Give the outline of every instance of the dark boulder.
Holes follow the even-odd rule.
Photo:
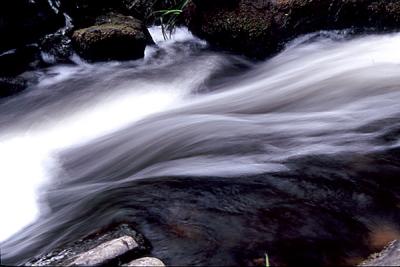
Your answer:
[[[40,40],[40,48],[42,53],[43,59],[47,64],[62,63],[69,63],[70,59],[73,54],[73,50],[72,43],[71,39],[61,31],[56,31],[58,32],[47,35]]]
[[[68,14],[72,19],[75,26],[79,28],[83,27],[87,27],[93,25],[95,18],[103,14],[113,11],[119,10],[121,5],[121,0],[61,0],[61,4],[62,10]]]
[[[111,12],[119,13],[125,15],[132,16],[141,20],[147,25],[150,25],[154,23],[156,18],[155,11],[172,8],[179,4],[181,0],[61,0],[61,6],[64,11],[72,17],[74,24],[78,27],[87,27],[93,24],[96,17]]]
[[[140,19],[145,22],[146,25],[153,24],[155,21],[157,16],[155,12],[160,10],[171,9],[175,7],[181,3],[181,0],[122,0],[122,9],[126,11],[127,13]]]
[[[25,45],[27,46],[20,47],[16,49],[12,49],[1,54],[0,55],[0,97],[6,97],[18,93],[22,91],[30,85],[37,81],[37,77],[29,71],[36,68],[42,64],[39,47],[36,45]]]
[[[145,25],[139,20],[132,17],[113,13],[103,16],[97,18],[94,26],[74,31],[72,38],[75,49],[83,58],[93,61],[108,60],[116,60],[135,59],[143,57],[146,45],[154,43]]]
[[[43,0],[37,0],[33,1],[25,0],[13,0],[11,1],[0,1],[0,34],[1,38],[0,47],[0,51],[3,51],[35,42],[39,38],[47,33],[53,32],[64,25],[64,16],[58,12],[56,8],[50,5],[51,1]]]
[[[398,28],[400,24],[400,0],[394,0],[276,0],[194,0],[185,11],[185,17],[186,23],[192,32],[205,39],[214,45],[254,57],[264,57],[279,49],[284,42],[298,35],[320,30],[341,29],[345,28],[386,30]]]
[[[40,39],[39,44],[41,51],[43,60],[46,64],[65,63],[71,63],[71,58],[73,54],[73,48],[71,38],[74,28],[71,17],[64,13],[65,17],[65,26],[56,31],[56,32],[45,35],[44,37]]]
[[[242,52],[248,55],[254,55],[265,54],[266,49],[271,50],[275,50],[278,40],[278,36],[274,35],[276,26],[274,22],[274,15],[271,11],[273,6],[271,3],[264,1],[235,1],[225,5],[222,1],[218,5],[209,3],[209,1],[204,2],[199,0],[194,4],[190,4],[185,11],[186,22],[190,30],[195,34],[207,40],[213,45],[238,52]],[[256,2],[261,2],[260,6],[256,5]]]
[[[5,97],[13,95],[18,93],[24,90],[27,86],[27,81],[24,79],[20,77],[0,77],[0,97]]]
[[[36,67],[40,64],[40,53],[39,49],[37,45],[28,45],[13,49],[0,54],[0,76],[14,76],[19,74],[27,70],[32,69]]]

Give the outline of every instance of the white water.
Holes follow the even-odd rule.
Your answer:
[[[108,137],[110,142],[104,146],[108,151],[114,146],[120,148],[116,153],[99,154],[99,159],[90,158],[89,162],[79,170],[81,177],[89,176],[99,170],[106,176],[109,165],[116,165],[122,156],[128,160],[135,156],[147,164],[142,170],[141,161],[125,167],[124,171],[135,174],[125,178],[170,175],[208,175],[229,176],[279,171],[285,168],[278,161],[301,155],[320,154],[333,154],[343,152],[369,152],[399,145],[399,141],[393,144],[377,145],[371,141],[389,129],[365,133],[356,130],[375,121],[395,118],[399,112],[400,86],[400,34],[361,37],[353,40],[332,41],[328,38],[304,44],[310,37],[297,39],[284,51],[269,61],[258,65],[240,79],[220,85],[224,90],[191,100],[188,95],[204,85],[210,76],[226,63],[226,55],[210,54],[184,58],[186,46],[181,46],[177,52],[174,43],[194,40],[185,29],[180,29],[173,40],[163,42],[159,30],[151,29],[154,39],[159,42],[160,48],[147,48],[145,59],[131,66],[143,71],[139,74],[117,62],[54,67],[29,97],[50,90],[57,92],[59,85],[65,83],[82,88],[90,87],[92,91],[70,97],[61,95],[56,105],[48,104],[48,108],[37,107],[23,119],[17,118],[20,124],[15,130],[12,124],[0,132],[0,162],[4,165],[0,182],[2,216],[9,219],[1,221],[0,240],[4,240],[35,220],[40,213],[36,204],[37,191],[59,167],[53,154],[115,131],[152,114],[161,113],[138,125],[133,125],[134,130]],[[252,155],[225,154],[234,146],[258,148]],[[99,142],[99,146],[86,153],[91,156],[104,145]],[[145,76],[158,68],[171,70]],[[158,58],[157,53],[173,54],[171,56]],[[89,85],[81,84],[81,77],[85,78]],[[206,45],[202,41],[196,40],[197,45]],[[85,150],[79,158],[85,158]],[[66,88],[73,92],[77,88]],[[160,112],[171,109],[167,114]],[[99,192],[93,189],[93,195]]]
[[[181,97],[179,91],[159,91],[150,89],[146,92],[116,95],[112,102],[92,104],[91,108],[71,117],[63,118],[60,122],[48,124],[45,129],[18,133],[13,138],[0,141],[0,162],[2,162],[2,174],[4,178],[0,180],[0,198],[2,215],[13,220],[2,220],[0,230],[0,240],[4,240],[37,218],[39,211],[37,205],[36,192],[51,175],[58,164],[52,159],[51,154],[55,151],[85,142],[91,139],[119,128],[142,118],[149,114],[164,110],[174,103],[178,102]],[[133,115],[124,117],[127,113]]]
[[[5,240],[35,220],[39,215],[37,196],[40,189],[58,168],[57,161],[52,155],[60,150],[83,143],[121,128],[154,113],[160,112],[180,103],[185,95],[189,93],[190,85],[194,81],[189,79],[187,83],[178,80],[174,83],[162,84],[155,82],[136,84],[124,83],[117,86],[121,88],[113,88],[99,99],[87,101],[83,108],[79,106],[71,106],[70,113],[60,115],[47,121],[45,117],[37,117],[26,126],[11,134],[4,128],[0,133],[0,158],[2,173],[0,181],[0,209],[3,218],[10,218],[0,221],[0,241]],[[45,77],[37,87],[50,87],[58,83],[62,83],[71,77],[80,73],[93,73],[102,68],[106,69],[119,64],[115,62],[90,65],[78,59],[80,64],[76,66],[62,66],[54,67],[51,71],[57,75]],[[150,31],[156,43],[160,46],[165,48],[177,41],[196,40],[186,29],[179,29],[170,40],[163,41],[160,27],[153,27]],[[148,60],[158,48],[148,46],[144,60]],[[130,91],[130,87],[139,89]],[[79,108],[78,112],[73,108]]]

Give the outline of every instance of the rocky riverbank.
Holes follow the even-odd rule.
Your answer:
[[[75,242],[67,244],[45,255],[33,259],[26,263],[27,266],[102,266],[106,265],[123,266],[166,266],[161,260],[151,256],[151,245],[144,236],[127,224],[122,224],[117,226],[102,230],[87,236]],[[360,266],[398,266],[400,263],[400,240],[394,240],[385,247],[385,249],[372,255],[366,260],[358,265]],[[255,263],[256,265],[265,266],[264,260],[260,260]]]
[[[0,97],[6,97],[20,92],[31,85],[36,83],[38,78],[33,71],[50,65],[62,63],[72,63],[71,56],[75,53],[90,61],[119,60],[137,59],[143,57],[145,46],[153,43],[146,27],[154,22],[154,11],[173,4],[167,1],[163,4],[155,4],[159,1],[93,1],[87,0],[77,1],[17,0],[15,1],[5,1],[0,4],[0,34],[3,38],[0,47]]]
[[[25,264],[28,266],[97,266],[101,265],[134,266],[165,266],[161,260],[153,257],[148,257],[151,247],[148,241],[140,234],[127,224],[121,224],[121,225],[89,235],[75,242],[67,244],[45,255],[35,258]]]
[[[394,29],[398,29],[400,20],[400,1],[396,0],[304,0],[221,0],[217,1],[205,0],[194,0],[186,10],[186,21],[191,31],[217,46],[253,57],[262,58],[278,50],[290,39],[301,34],[322,30],[345,29],[352,29],[356,32],[369,31],[384,31]]]
[[[73,0],[75,1],[17,0],[10,4],[7,0],[0,4],[0,35],[5,37],[0,47],[0,98],[20,92],[37,80],[33,74],[21,75],[28,71],[58,63],[71,63],[70,58],[75,51],[82,57],[91,61],[106,60],[125,60],[143,57],[145,46],[153,43],[145,27],[155,23],[160,15],[155,11],[171,9],[181,4],[181,0],[147,1],[119,0],[115,1]],[[279,50],[290,39],[305,33],[322,30],[343,29],[351,29],[355,32],[366,31],[385,31],[398,29],[400,22],[400,1],[396,0],[315,0],[311,1],[307,0],[220,0],[216,1],[204,0],[194,0],[188,2],[179,22],[187,25],[192,32],[217,47],[256,58],[263,58]]]

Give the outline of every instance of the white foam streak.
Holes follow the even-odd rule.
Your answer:
[[[45,121],[41,118],[35,122],[30,123],[36,126],[34,130],[28,128],[12,137],[0,136],[0,161],[2,168],[2,176],[0,180],[0,201],[2,218],[8,218],[0,221],[0,241],[3,241],[37,218],[39,214],[37,203],[37,192],[57,167],[57,161],[51,156],[57,151],[73,146],[78,145],[121,128],[128,124],[141,119],[149,115],[177,105],[186,93],[187,87],[176,84],[163,84],[155,83],[140,84],[136,82],[135,84],[126,83],[121,85],[103,96],[101,100],[94,100],[87,104],[85,108],[79,108],[79,112],[74,111],[71,106],[71,114],[64,114],[56,120]],[[38,87],[48,87],[65,81],[77,74],[94,72],[98,69],[110,67],[114,63],[109,63],[97,65],[91,65],[81,61],[78,66],[59,66],[54,69],[56,75],[52,75],[42,80]],[[187,32],[178,31],[182,38]],[[156,34],[155,30],[151,31]]]
[[[46,172],[44,168],[44,161],[48,156],[42,148],[40,144],[28,137],[18,137],[11,140],[0,141],[0,160],[2,168],[2,176],[0,182],[0,201],[2,217],[0,231],[0,240],[4,240],[22,228],[30,221],[38,216],[38,209],[36,205],[36,192],[39,184],[43,182]]]
[[[0,231],[0,240],[4,240],[34,220],[39,212],[36,203],[36,193],[52,171],[60,167],[52,156],[55,152],[78,145],[113,132],[155,113],[161,113],[126,130],[126,135],[119,133],[108,136],[110,143],[99,141],[95,148],[89,146],[76,157],[76,161],[92,156],[85,165],[73,164],[82,176],[107,175],[107,171],[133,173],[128,179],[150,176],[177,175],[204,175],[231,176],[284,170],[285,166],[278,161],[301,155],[372,151],[383,148],[370,141],[385,133],[379,130],[363,132],[357,129],[375,121],[395,118],[399,114],[400,84],[400,34],[366,37],[344,42],[317,42],[310,44],[291,44],[280,55],[260,65],[223,90],[194,100],[185,99],[189,92],[193,92],[218,69],[220,57],[208,54],[198,61],[194,57],[183,63],[167,65],[178,57],[185,58],[180,51],[172,53],[174,43],[194,40],[201,45],[207,44],[195,38],[185,29],[178,29],[170,40],[164,41],[159,27],[152,27],[150,31],[158,46],[146,49],[146,59],[137,62],[137,67],[167,68],[176,68],[170,72],[138,77],[129,71],[132,66],[121,68],[121,63],[115,62],[92,65],[76,59],[81,65],[72,67],[60,66],[54,69],[58,74],[42,80],[39,87],[51,87],[83,74],[87,76],[94,75],[94,79],[86,81],[92,92],[75,96],[70,107],[45,123],[41,112],[29,125],[38,124],[35,128],[27,127],[11,138],[0,136],[0,162],[2,166],[2,176],[0,180],[2,217]],[[226,152],[227,148],[240,146],[247,149],[258,148],[251,156]],[[140,159],[121,170],[115,167],[121,158],[128,160]],[[161,57],[163,65],[158,65],[156,54],[159,48],[165,49],[167,57]],[[117,147],[110,155],[95,152],[110,151]],[[84,105],[75,103],[85,96]],[[48,112],[56,111],[50,104]],[[106,72],[110,80],[102,79]],[[124,80],[115,85],[113,80]],[[400,142],[393,142],[392,146],[398,146]],[[96,86],[101,86],[97,95]],[[70,85],[80,84],[75,81]],[[385,131],[391,130],[386,126]]]
[[[48,168],[49,161],[51,161],[51,154],[55,151],[82,143],[115,130],[151,114],[165,109],[177,102],[181,95],[179,92],[166,90],[149,90],[149,92],[143,92],[122,94],[102,103],[95,104],[85,111],[57,122],[47,128],[34,132],[24,134],[8,140],[0,140],[0,161],[2,165],[2,179],[0,180],[2,217],[10,219],[1,221],[0,234],[0,240],[4,240],[38,216],[38,209],[36,205],[36,192],[51,172]]]

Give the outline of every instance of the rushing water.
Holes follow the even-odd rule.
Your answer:
[[[117,62],[90,64],[80,62],[75,66],[57,66],[39,73],[40,83],[23,94],[0,102],[0,161],[2,165],[1,192],[1,252],[4,263],[23,263],[28,259],[114,223],[130,222],[149,239],[153,246],[153,253],[169,264],[225,265],[262,264],[263,255],[267,252],[273,264],[354,264],[392,239],[400,237],[400,49],[400,34],[372,35],[354,38],[347,37],[346,33],[324,32],[304,36],[288,44],[284,51],[264,62],[253,62],[240,57],[210,50],[205,43],[192,37],[185,29],[180,29],[171,41],[163,41],[154,27],[152,33],[159,46],[147,48],[145,59],[123,63]]]

